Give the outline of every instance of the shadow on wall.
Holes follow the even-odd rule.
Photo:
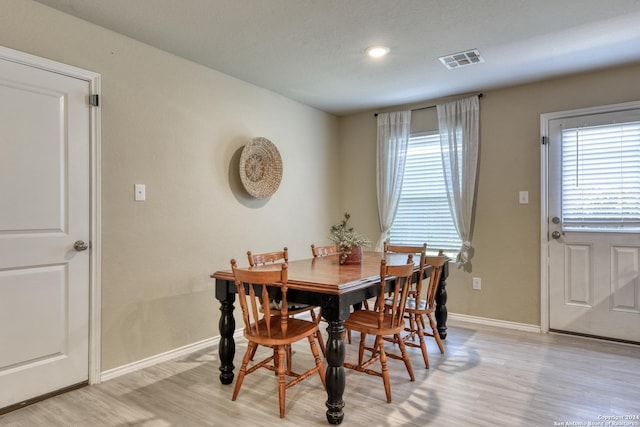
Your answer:
[[[239,169],[240,165],[240,159],[244,146],[242,146],[235,151],[231,158],[228,170],[228,174],[229,186],[233,195],[239,203],[248,208],[255,209],[261,208],[269,202],[270,198],[260,199],[254,197],[249,194],[244,187],[241,181]]]

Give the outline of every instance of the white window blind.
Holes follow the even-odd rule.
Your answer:
[[[562,129],[562,220],[564,230],[573,231],[587,230],[598,231],[640,231],[640,122],[623,123]]]
[[[422,133],[412,135],[409,140],[403,185],[398,208],[394,222],[390,232],[390,243],[395,244],[420,245],[427,242],[428,253],[436,252],[441,249],[448,255],[455,255],[459,250],[461,243],[454,225],[449,207],[446,193],[443,172],[439,133]]]

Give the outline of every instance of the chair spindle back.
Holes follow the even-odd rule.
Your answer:
[[[254,254],[250,251],[247,252],[248,261],[250,266],[272,264],[281,261],[287,264],[288,260],[288,248],[284,247],[283,251],[269,252],[268,253]]]
[[[433,307],[435,303],[435,299],[438,286],[442,276],[443,269],[448,257],[441,255],[436,256],[432,256],[426,257],[426,263],[432,266],[432,270],[429,282],[426,298],[428,307]]]
[[[415,254],[420,256],[420,262],[415,282],[415,288],[412,288],[409,292],[409,296],[419,300],[421,296],[423,280],[423,273],[427,263],[427,257],[426,252],[428,244],[424,243],[420,246],[396,245],[391,245],[384,241],[384,253],[398,253]]]
[[[376,303],[375,310],[378,314],[378,327],[382,330],[385,317],[385,313],[391,316],[391,325],[386,326],[396,327],[404,323],[404,313],[407,299],[410,288],[415,266],[413,259],[413,254],[409,254],[407,260],[407,264],[395,265],[387,265],[384,259],[381,261],[380,272],[381,279],[379,293]],[[392,280],[391,288],[388,294],[386,307],[385,304],[385,284],[390,280]]]
[[[312,243],[311,246],[312,254],[314,258],[319,257],[325,256],[333,254],[337,254],[339,252],[338,249],[336,245],[324,246],[316,246]]]
[[[281,329],[286,333],[288,314],[287,293],[288,267],[286,263],[279,264],[279,268],[267,269],[249,269],[238,268],[234,258],[231,263],[235,279],[246,333],[253,336],[257,336],[264,332],[260,328],[266,328],[266,336],[271,337],[272,316],[280,317]],[[273,311],[269,304],[262,304],[261,301],[269,301],[268,287],[277,287],[281,289],[282,309]]]

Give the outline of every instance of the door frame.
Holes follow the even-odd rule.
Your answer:
[[[549,231],[548,210],[549,185],[548,176],[549,134],[548,124],[550,120],[583,115],[587,115],[640,108],[640,101],[629,102],[577,109],[540,114],[541,154],[540,166],[541,176],[541,193],[540,204],[541,210],[540,221],[540,240],[541,244],[540,253],[540,264],[541,268],[540,275],[540,328],[542,333],[548,333],[550,328],[550,306],[549,297],[550,293],[549,272],[549,251],[550,235]]]
[[[90,299],[89,304],[89,369],[88,376],[89,384],[99,384],[101,379],[101,223],[101,116],[99,107],[90,107],[90,160],[90,214],[90,228],[89,233],[91,249],[90,257],[89,290]],[[0,59],[29,66],[83,80],[89,83],[90,94],[95,95],[100,99],[101,91],[101,75],[97,73],[0,46]]]

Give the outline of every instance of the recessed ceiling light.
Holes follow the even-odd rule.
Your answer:
[[[366,53],[371,57],[377,58],[382,57],[388,54],[390,50],[388,47],[382,46],[371,46],[366,49]]]

